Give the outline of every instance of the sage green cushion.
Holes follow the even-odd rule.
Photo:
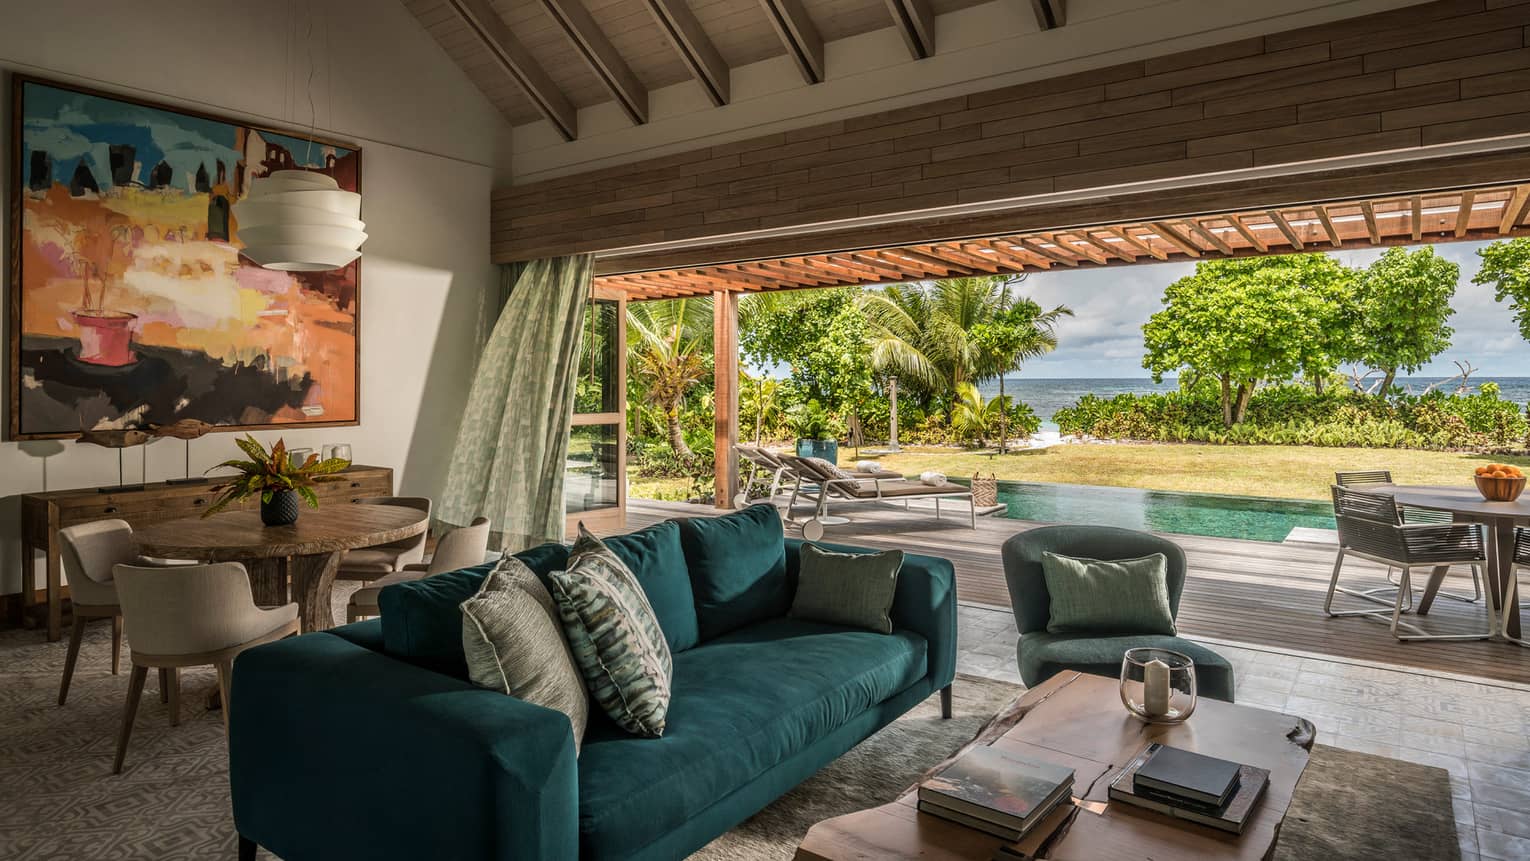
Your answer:
[[[671,651],[678,652],[695,646],[699,639],[696,608],[685,555],[681,545],[679,525],[674,521],[665,521],[634,532],[604,539],[604,543],[636,576],[659,622]]]
[[[789,616],[793,618],[861,628],[885,634],[893,632],[890,612],[896,592],[898,574],[903,562],[903,550],[858,554],[836,553],[806,542],[801,548],[797,587]]]
[[[1038,685],[1059,672],[1066,670],[1095,674],[1118,679],[1124,652],[1134,648],[1160,648],[1180,652],[1191,658],[1195,665],[1198,695],[1229,702],[1234,701],[1234,670],[1226,659],[1209,648],[1178,637],[1151,635],[1100,636],[1095,634],[1053,634],[1039,631],[1023,635],[1018,644],[1018,663],[1022,679],[1030,688]]]
[[[1105,560],[1069,557],[1045,551],[1042,555],[1042,567],[1050,600],[1050,615],[1046,629],[1048,633],[1175,634],[1176,629],[1167,586],[1167,560],[1164,554],[1156,553],[1135,559]]]
[[[471,680],[475,685],[564,713],[570,721],[574,744],[577,752],[587,724],[588,700],[583,680],[565,641],[554,600],[536,575],[518,557],[504,557],[484,579],[478,592],[462,604],[462,641]]]
[[[777,765],[927,676],[926,641],[916,633],[901,628],[889,636],[782,617],[734,631],[674,657],[674,688],[664,738],[635,738],[602,721],[591,721],[580,756],[578,781],[580,849],[583,858],[625,858],[700,816]]]
[[[721,517],[680,520],[681,541],[692,583],[700,638],[703,642],[749,624],[786,615],[792,601],[793,590],[787,575],[784,532],[779,513],[769,504],[759,504]]]
[[[569,646],[592,700],[625,731],[638,735],[658,738],[665,730],[672,674],[672,656],[656,616],[633,572],[610,550],[581,524],[580,534],[569,553],[567,570],[551,572],[548,577]]]

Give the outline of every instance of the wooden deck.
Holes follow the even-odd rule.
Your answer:
[[[1361,618],[1330,618],[1321,610],[1335,554],[1333,547],[1171,535],[1187,552],[1189,571],[1177,624],[1186,636],[1526,684],[1530,684],[1530,650],[1512,644],[1481,641],[1397,642],[1380,622]],[[939,522],[930,514],[864,505],[845,511],[854,522],[828,529],[824,541],[880,548],[895,548],[948,558],[955,564],[960,601],[1009,610],[1009,598],[1000,560],[1000,546],[1009,536],[1041,524],[991,517],[979,518],[976,530],[968,527],[965,512],[950,512]],[[632,499],[627,513],[629,530],[679,516],[713,516],[721,512],[709,507]],[[1440,599],[1425,620],[1430,632],[1465,632],[1482,613],[1481,605]],[[1346,564],[1344,583],[1354,585],[1349,572],[1380,585],[1383,569],[1359,560]],[[1445,591],[1470,593],[1472,584],[1464,572],[1446,579]]]

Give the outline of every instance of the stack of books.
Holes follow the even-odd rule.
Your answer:
[[[1070,800],[1074,776],[1073,769],[1024,757],[989,746],[978,746],[968,751],[940,772],[920,785],[918,792],[918,810],[1012,841],[1018,840],[1040,822],[1059,804]]]
[[[1109,795],[1111,799],[1236,834],[1242,832],[1269,780],[1266,770],[1155,743],[1146,748],[1110,784]]]

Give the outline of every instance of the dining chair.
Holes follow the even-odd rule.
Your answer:
[[[408,565],[422,562],[428,533],[421,534],[385,544],[350,550],[342,558],[335,579],[370,581],[403,569]],[[427,521],[431,515],[432,503],[428,497],[367,497],[356,500],[356,504],[389,505],[412,508],[421,511]]]
[[[1472,566],[1475,577],[1487,562],[1485,543],[1480,525],[1467,523],[1433,524],[1404,524],[1392,496],[1354,490],[1336,484],[1331,489],[1339,536],[1339,547],[1324,605],[1325,612],[1332,617],[1361,616],[1385,621],[1390,615],[1390,632],[1399,640],[1465,640],[1491,638],[1496,624],[1490,612],[1486,614],[1486,630],[1480,633],[1454,634],[1427,633],[1418,624],[1401,621],[1406,597],[1411,605],[1411,573],[1414,568],[1431,568],[1458,564]],[[1390,603],[1376,596],[1377,589],[1354,589],[1338,586],[1344,560],[1353,556],[1400,569],[1399,584]],[[1333,610],[1334,595],[1343,594],[1379,605],[1376,609]]]
[[[1530,529],[1520,527],[1515,529],[1515,538],[1513,562],[1510,568],[1508,586],[1512,587],[1515,583],[1521,568],[1530,567]],[[1517,637],[1508,634],[1510,622],[1514,614],[1521,612],[1530,602],[1519,600],[1511,600],[1515,592],[1514,588],[1506,588],[1506,593],[1502,598],[1503,607],[1500,628],[1507,640],[1522,646],[1530,647],[1530,640],[1523,636]]]
[[[63,569],[70,587],[72,626],[57,703],[64,706],[76,665],[86,624],[93,620],[110,618],[112,626],[112,675],[119,674],[122,633],[122,617],[113,576],[114,565],[123,563],[159,567],[186,565],[190,563],[173,560],[150,559],[137,554],[131,525],[121,519],[107,519],[64,528],[59,531]],[[168,691],[161,690],[162,698],[168,698]]]
[[[160,669],[162,686],[167,674],[176,675],[183,667],[213,665],[216,669],[226,733],[231,705],[229,690],[233,661],[239,653],[251,647],[299,633],[298,604],[292,603],[266,610],[255,604],[246,568],[238,562],[162,568],[119,564],[113,570],[130,645],[131,678],[112,773],[120,775],[148,669]],[[178,723],[179,698],[171,695],[171,725]]]
[[[489,519],[479,516],[468,526],[450,531],[441,538],[429,563],[414,563],[397,572],[380,577],[353,593],[347,605],[347,622],[354,622],[362,618],[380,615],[378,597],[383,588],[396,583],[405,582],[483,564],[486,558],[489,535]]]
[[[1390,485],[1395,482],[1389,470],[1370,470],[1366,471],[1343,471],[1335,473],[1335,483],[1343,487],[1363,489],[1380,485]],[[1400,522],[1411,524],[1430,523],[1455,523],[1454,517],[1450,512],[1398,504]],[[1472,575],[1474,594],[1469,596],[1441,590],[1436,596],[1463,602],[1472,603],[1482,600],[1482,589],[1480,576],[1474,568]],[[1399,581],[1396,567],[1388,567],[1386,574],[1387,581],[1395,586]],[[1410,594],[1406,606],[1411,609],[1413,598]]]

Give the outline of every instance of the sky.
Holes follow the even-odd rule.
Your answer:
[[[1162,291],[1172,282],[1193,272],[1194,263],[1167,263],[1034,273],[1014,289],[1048,308],[1061,304],[1071,307],[1076,316],[1063,319],[1058,331],[1060,347],[1053,353],[1025,365],[1023,378],[1141,378],[1149,375],[1141,366],[1143,351],[1141,326],[1161,307]],[[1456,312],[1448,321],[1455,331],[1452,346],[1417,374],[1421,376],[1452,376],[1458,372],[1451,360],[1469,360],[1483,377],[1530,376],[1530,343],[1521,337],[1508,306],[1494,302],[1492,287],[1471,284],[1480,263],[1476,253],[1485,241],[1434,244],[1436,253],[1460,265],[1461,277],[1452,305]],[[1381,255],[1384,248],[1334,252],[1341,264],[1363,268]]]

